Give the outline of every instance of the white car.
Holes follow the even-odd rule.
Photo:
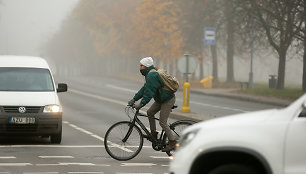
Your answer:
[[[67,84],[58,84],[58,88],[56,88],[52,74],[48,65],[44,59],[36,57],[16,56],[0,56],[0,135],[10,135],[8,136],[16,135],[23,136],[27,135],[50,136],[52,143],[60,143],[62,138],[62,109],[57,94],[59,92],[63,92],[67,91]]]
[[[306,174],[306,94],[287,107],[282,109],[274,109],[248,113],[214,119],[202,122],[189,127],[185,130],[179,142],[179,146],[170,164],[170,174],[215,174]]]

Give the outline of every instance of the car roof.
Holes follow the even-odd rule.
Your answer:
[[[18,56],[4,55],[0,55],[0,67],[19,67],[36,68],[42,68],[49,69],[48,63],[44,59],[39,57],[25,56]]]

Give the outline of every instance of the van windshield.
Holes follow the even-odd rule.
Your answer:
[[[37,68],[5,67],[0,67],[0,91],[54,91],[54,87],[52,78],[49,70],[47,69]]]

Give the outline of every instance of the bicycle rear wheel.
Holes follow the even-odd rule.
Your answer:
[[[178,141],[181,135],[182,135],[182,131],[189,126],[193,124],[194,124],[194,122],[186,120],[187,121],[178,121],[171,124],[170,127],[171,130],[175,140]],[[167,137],[165,133],[163,139],[164,144],[168,145],[169,141]],[[172,151],[167,151],[168,156],[173,156],[173,155],[175,151],[176,150],[170,150]]]
[[[122,121],[124,122],[119,122],[111,126],[108,130],[105,135],[104,142],[105,148],[108,154],[113,158],[117,160],[123,161],[132,159],[133,158],[138,155],[138,154],[141,150],[143,145],[143,139],[142,134],[139,128],[135,125],[130,122],[126,121]]]

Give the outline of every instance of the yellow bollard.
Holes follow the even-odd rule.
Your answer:
[[[212,84],[213,76],[210,76],[208,77],[209,81],[209,88],[212,88]]]
[[[187,82],[184,83],[183,100],[183,105],[181,111],[181,112],[185,113],[189,113],[190,111],[189,103],[190,91],[190,84]]]
[[[212,88],[212,84],[213,76],[208,76],[210,77],[204,78],[199,82],[202,83],[204,88]]]
[[[209,85],[208,84],[209,80],[208,82],[209,79],[207,78],[203,78],[200,82],[202,83],[204,88],[208,88]]]

